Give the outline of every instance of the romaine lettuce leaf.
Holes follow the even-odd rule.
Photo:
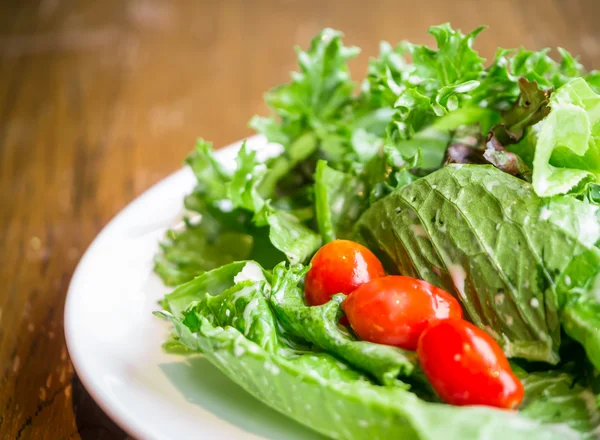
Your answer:
[[[314,321],[302,322],[303,316],[284,311],[284,315],[292,321],[278,325],[279,314],[271,309],[268,298],[287,295],[286,282],[275,280],[279,275],[273,275],[273,288],[269,276],[254,263],[246,262],[228,266],[228,273],[215,271],[216,280],[210,280],[211,272],[207,273],[201,286],[196,280],[189,283],[185,297],[191,301],[182,313],[160,312],[156,315],[172,320],[178,340],[192,352],[199,352],[248,392],[278,411],[331,438],[352,440],[401,438],[406,439],[430,439],[459,438],[467,440],[485,437],[491,439],[528,439],[592,438],[598,412],[580,403],[594,396],[582,387],[567,387],[568,377],[559,374],[547,377],[527,376],[522,372],[529,399],[519,413],[483,407],[457,407],[424,401],[402,387],[377,385],[341,359],[302,344],[301,333],[308,335],[310,331],[300,330],[302,325],[323,328],[318,314],[311,315]],[[295,283],[300,272],[292,272],[291,285]],[[244,268],[242,275],[232,275],[240,267]],[[285,330],[290,327],[296,329],[291,334]],[[369,351],[364,350],[363,355],[369,357]]]
[[[228,264],[207,272],[184,284],[165,296],[161,303],[164,309],[178,317],[191,304],[201,300],[208,294],[216,295],[234,286],[239,279],[236,280],[236,275],[240,274],[249,262],[243,261],[240,261]],[[261,268],[257,265],[260,275],[254,275],[260,279],[265,278]]]
[[[561,336],[560,310],[574,293],[565,284],[588,285],[600,271],[600,250],[594,245],[600,238],[598,208],[570,197],[543,199],[536,195],[530,184],[489,166],[479,165],[449,165],[395,192],[371,206],[357,223],[357,237],[381,258],[388,271],[424,279],[454,294],[461,302],[470,319],[478,326],[487,330],[503,347],[508,356],[557,363]]]
[[[537,194],[545,197],[566,193],[587,179],[597,180],[600,175],[600,98],[581,77],[571,81],[554,92],[550,99],[551,112],[547,118],[542,121],[537,140],[533,162],[533,184]]]
[[[270,302],[279,323],[286,332],[318,346],[335,356],[342,359],[355,368],[372,376],[381,384],[403,386],[398,380],[399,376],[410,376],[417,362],[415,353],[401,350],[397,348],[357,340],[338,322],[343,314],[340,305],[344,295],[335,296],[328,304],[310,307],[305,304],[302,290],[298,287],[309,267],[293,266],[286,270],[285,264],[281,264],[273,269],[273,286],[269,294]]]
[[[590,361],[594,366],[597,372],[600,369],[600,287],[598,284],[598,278],[593,278],[592,285],[583,290],[583,294],[578,294],[580,290],[576,287],[570,286],[575,294],[571,295],[563,310],[562,316],[565,332],[571,337],[582,344]],[[597,268],[600,263],[600,258],[593,261]],[[584,269],[595,270],[589,266]]]

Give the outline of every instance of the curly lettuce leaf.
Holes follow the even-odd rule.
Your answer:
[[[551,91],[578,77],[583,77],[596,91],[600,91],[600,85],[598,72],[594,71],[587,73],[578,60],[562,47],[557,49],[562,58],[560,62],[556,62],[548,54],[550,49],[543,49],[539,51],[529,51],[522,47],[517,50],[499,48],[492,63],[485,71],[480,86],[473,94],[473,100],[500,110],[505,110],[511,106],[520,93],[518,84],[522,79],[536,83],[543,91]]]
[[[459,107],[461,99],[468,98],[468,93],[475,89],[479,84],[479,72],[484,71],[483,60],[472,47],[473,39],[486,27],[480,27],[465,35],[458,30],[453,30],[447,23],[437,26],[432,26],[429,30],[436,40],[439,49],[435,50],[423,45],[409,44],[409,50],[413,60],[414,70],[409,74],[408,83],[417,84],[419,90],[432,97],[433,109],[436,115],[440,116]]]
[[[510,60],[510,68],[513,78],[517,79],[522,77],[535,82],[545,89],[559,88],[574,78],[581,77],[587,80],[589,79],[593,82],[597,72],[586,73],[584,68],[573,55],[563,48],[558,48],[557,50],[561,56],[561,62],[554,61],[548,54],[551,50],[547,48],[539,51],[530,51],[521,47]]]
[[[268,171],[265,165],[258,162],[256,158],[256,151],[250,150],[244,142],[236,158],[237,167],[231,179],[227,186],[227,196],[235,208],[241,208],[255,213],[261,210],[265,204],[265,200],[258,191],[258,187]]]
[[[254,243],[247,244],[247,233],[260,237],[269,236],[271,243],[266,243],[265,252],[270,255],[277,254],[270,249],[280,249],[292,262],[305,261],[318,247],[320,239],[305,223],[314,218],[311,187],[316,162],[315,155],[319,148],[322,156],[344,161],[349,153],[355,160],[359,155],[351,149],[352,130],[348,127],[347,111],[354,105],[352,95],[354,84],[350,79],[347,61],[358,53],[357,49],[341,44],[341,33],[327,28],[315,38],[307,51],[297,50],[301,71],[292,75],[292,82],[271,91],[266,99],[279,118],[255,119],[253,123],[259,126],[269,139],[285,146],[283,153],[262,163],[251,150],[243,145],[237,158],[237,169],[232,173],[226,171],[212,153],[210,143],[201,140],[186,162],[192,169],[198,181],[193,194],[186,198],[186,207],[207,219],[211,216],[219,219],[216,224],[204,219],[198,228],[187,222],[185,231],[171,233],[157,259],[156,270],[165,281],[171,284],[182,282],[206,270],[236,259],[259,256],[252,253],[257,247]],[[374,124],[381,126],[379,115],[372,118],[370,110],[355,121],[365,130]],[[235,239],[240,239],[240,247],[230,245]],[[199,254],[193,256],[195,245]],[[272,267],[270,257],[265,262]],[[225,249],[220,242],[232,249]],[[211,205],[208,213],[205,205]]]
[[[594,245],[600,238],[598,208],[569,197],[546,199],[538,197],[529,184],[490,166],[478,165],[449,165],[395,192],[371,206],[357,223],[357,236],[381,258],[388,271],[424,279],[454,294],[462,304],[469,317],[476,325],[487,330],[503,347],[508,356],[557,364],[561,339],[561,308],[572,294],[565,281],[587,285],[600,270],[600,250]],[[587,272],[580,269],[584,265],[589,268]]]
[[[404,44],[397,53],[387,50],[386,57],[371,71],[366,90],[375,91],[380,101],[391,102],[393,95],[397,97],[393,107],[396,111],[388,128],[386,144],[395,146],[409,157],[413,155],[416,148],[423,148],[422,156],[425,160],[423,169],[431,172],[440,167],[446,144],[428,139],[442,139],[443,136],[433,131],[433,126],[441,121],[443,116],[466,110],[470,108],[485,109],[496,122],[500,122],[500,111],[504,111],[502,124],[494,128],[494,135],[500,145],[505,147],[519,141],[523,136],[525,129],[543,119],[548,113],[548,96],[554,88],[561,86],[574,78],[583,78],[592,86],[599,84],[597,72],[587,73],[574,57],[563,49],[558,49],[563,61],[559,63],[550,58],[547,49],[536,52],[528,51],[522,48],[518,51],[499,49],[491,66],[483,69],[483,61],[471,47],[474,39],[483,29],[479,28],[466,35],[446,25],[432,27],[430,31],[435,37],[438,46],[437,50],[419,45]],[[492,163],[499,164],[515,159],[511,154],[490,152]],[[515,148],[513,152],[519,154],[527,165],[531,165],[529,158],[529,148]],[[398,62],[388,64],[402,70],[397,73],[384,62],[393,54]],[[405,63],[403,50],[409,51],[413,58],[413,64]],[[531,144],[531,139],[526,139],[526,144]]]
[[[302,222],[313,218],[313,209],[309,198],[296,187],[287,195],[281,196],[272,204],[267,197],[275,195],[275,190],[286,190],[274,176],[282,170],[273,165],[269,168],[257,158],[257,153],[243,144],[236,159],[237,167],[232,173],[226,172],[213,155],[210,143],[199,142],[195,151],[187,160],[197,177],[198,183],[192,193],[185,198],[185,206],[193,220],[186,218],[182,228],[169,231],[155,259],[155,271],[167,285],[181,284],[206,271],[237,260],[254,259],[270,269],[287,256],[292,263],[304,262],[317,250],[321,242],[320,237]],[[294,154],[302,156],[304,147],[299,144]],[[287,170],[288,179],[295,176]]]
[[[368,68],[367,76],[364,81],[361,88],[363,95],[367,96],[372,106],[379,108],[391,108],[394,104],[400,94],[406,87],[405,83],[408,81],[410,73],[415,67],[407,61],[406,57],[409,53],[409,45],[404,42],[400,43],[394,47],[387,42],[380,42],[379,56],[370,60]]]
[[[205,272],[235,261],[250,259],[259,261],[264,267],[272,268],[285,256],[270,243],[267,230],[241,224],[236,228],[230,227],[219,219],[213,217],[207,210],[195,222],[185,217],[183,228],[168,230],[165,239],[160,245],[161,251],[154,257],[155,271],[161,278],[166,285],[175,286],[184,283]],[[231,218],[232,223],[237,219]]]
[[[313,219],[313,212],[312,201],[308,191],[309,185],[306,179],[312,179],[311,171],[297,164],[308,165],[302,162],[311,154],[314,142],[309,136],[303,136],[294,142],[288,153],[264,161],[257,158],[257,152],[248,148],[244,142],[236,159],[237,165],[230,182],[227,183],[227,195],[234,208],[240,208],[253,214],[253,221],[258,226],[264,226],[268,223],[265,217],[265,213],[277,209],[285,211],[303,221]],[[265,209],[266,204],[271,207]]]
[[[195,191],[202,194],[206,198],[210,200],[219,200],[225,198],[226,194],[226,183],[230,180],[231,176],[214,156],[212,148],[212,143],[200,138],[197,142],[193,151],[186,158],[185,163],[190,167],[197,179]]]
[[[255,188],[265,168],[256,161],[255,152],[243,146],[238,157],[238,168],[232,173],[225,170],[220,162],[213,155],[211,143],[199,140],[193,153],[185,160],[196,176],[197,183],[192,193],[185,197],[184,203],[186,214],[181,225],[168,231],[155,258],[154,270],[167,285],[177,285],[187,281],[206,271],[237,260],[252,259],[258,261],[266,267],[271,268],[285,257],[272,242],[269,235],[269,229],[253,221],[254,211],[260,209],[265,203]]]
[[[336,119],[341,117],[340,113],[345,106],[350,103],[355,84],[351,81],[347,61],[359,54],[359,48],[344,46],[341,41],[342,33],[328,28],[320,32],[312,41],[309,49],[305,51],[297,48],[297,52],[300,71],[292,73],[292,81],[268,92],[265,97],[267,103],[281,120],[276,128],[273,119],[255,118],[251,121],[251,126],[263,133],[272,141],[287,145],[307,131],[312,131],[323,137],[335,131]]]

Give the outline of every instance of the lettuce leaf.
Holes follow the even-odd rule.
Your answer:
[[[256,228],[251,225],[240,223],[235,227],[227,224],[227,220],[223,220],[223,216],[227,214],[229,224],[237,222],[243,213],[234,211],[215,217],[207,209],[196,215],[196,219],[184,218],[184,227],[168,230],[164,241],[160,244],[161,252],[154,257],[154,269],[166,285],[175,286],[184,283],[205,272],[235,261],[250,259],[259,261],[264,267],[272,268],[285,257],[282,253],[271,244],[268,231],[264,228]]]
[[[413,66],[407,61],[406,56],[409,52],[409,44],[404,42],[393,47],[386,41],[380,43],[379,57],[370,59],[367,76],[364,81],[361,88],[363,95],[367,96],[372,106],[378,108],[392,108],[399,95],[405,88],[412,70]]]
[[[478,28],[465,35],[446,24],[430,28],[430,32],[436,39],[438,50],[405,42],[393,51],[388,44],[385,56],[369,74],[367,89],[388,104],[397,96],[393,106],[396,111],[388,127],[386,145],[395,147],[404,157],[412,157],[418,148],[422,150],[421,175],[439,169],[451,132],[461,124],[471,124],[481,122],[483,134],[495,123],[500,122],[500,112],[503,112],[504,121],[494,129],[494,135],[499,144],[505,147],[521,140],[526,128],[543,119],[548,113],[548,96],[554,88],[562,86],[576,77],[593,87],[599,84],[597,71],[587,74],[577,59],[563,49],[558,48],[563,60],[559,63],[550,58],[547,49],[537,51],[499,49],[493,62],[488,68],[483,68],[483,61],[471,47],[474,39],[484,28]],[[471,109],[485,110],[487,114],[473,120],[459,117],[457,124],[441,128],[440,124],[445,117]],[[534,148],[526,146],[536,143],[528,136],[520,147],[513,150],[530,166],[530,155]],[[496,165],[516,159],[513,154],[492,152],[491,159]],[[412,64],[406,63],[405,53],[412,54]]]
[[[474,38],[486,27],[479,27],[464,36],[459,30],[453,30],[448,23],[437,26],[433,26],[429,29],[429,33],[434,36],[438,47],[437,51],[426,46],[409,44],[409,51],[413,59],[414,70],[409,74],[408,83],[417,84],[419,90],[425,95],[434,96],[432,103],[434,113],[440,116],[459,107],[461,99],[469,98],[468,93],[479,86],[479,73],[484,70],[483,60],[472,47]]]
[[[598,398],[589,387],[582,384],[576,375],[568,371],[573,369],[571,365],[565,365],[562,370],[538,371],[528,372],[513,366],[513,369],[525,387],[525,397],[520,409],[523,414],[534,419],[547,423],[564,423],[584,434],[584,438],[596,438],[600,432],[600,416]]]
[[[227,266],[214,273],[216,280],[211,280],[211,272],[206,273],[202,283],[195,280],[179,288],[185,295],[167,296],[165,303],[171,304],[171,311],[156,312],[159,316],[173,321],[176,339],[192,352],[201,352],[207,359],[248,392],[274,409],[327,436],[340,439],[430,439],[459,438],[468,440],[483,438],[544,439],[593,438],[598,416],[597,411],[588,405],[591,392],[581,386],[572,387],[571,377],[562,373],[537,375],[533,373],[518,372],[525,383],[527,398],[519,413],[483,407],[459,407],[423,401],[403,386],[379,386],[353,367],[346,359],[312,348],[307,342],[318,339],[325,345],[338,340],[341,344],[334,344],[339,355],[354,347],[362,351],[363,357],[375,363],[381,359],[376,354],[394,349],[369,343],[355,344],[342,333],[327,329],[332,317],[317,313],[306,319],[304,313],[296,313],[302,308],[295,293],[290,294],[302,272],[294,269],[286,273],[283,267],[272,278],[251,261]],[[182,312],[176,313],[173,300],[181,301],[184,297],[191,301]],[[269,304],[276,297],[277,311],[273,311]]]
[[[227,196],[235,208],[241,208],[255,213],[260,211],[263,207],[265,203],[263,196],[259,193],[258,187],[268,171],[265,165],[258,162],[256,158],[256,151],[248,149],[245,142],[244,142],[236,158],[237,165],[236,169],[227,185]]]
[[[342,32],[327,28],[320,32],[312,41],[307,51],[296,48],[301,72],[294,72],[290,83],[277,87],[266,94],[265,100],[281,121],[275,126],[276,120],[255,117],[249,125],[266,135],[270,141],[282,143],[285,147],[307,132],[315,132],[322,141],[337,134],[337,120],[342,117],[343,109],[350,104],[355,84],[351,81],[347,61],[358,55],[359,49],[355,47],[346,47],[341,43]]]
[[[541,107],[531,99],[516,101],[520,94],[532,98],[539,97],[518,84],[539,85],[544,98],[552,87],[557,87],[580,75],[594,87],[600,83],[596,72],[586,75],[581,65],[568,52],[561,50],[562,62],[554,62],[544,50],[539,52],[500,50],[491,66],[486,69],[472,44],[482,27],[465,35],[445,24],[429,29],[438,44],[436,49],[404,42],[394,47],[382,42],[379,58],[370,61],[368,74],[359,96],[353,96],[354,83],[350,78],[348,61],[359,52],[356,48],[343,46],[341,32],[326,29],[315,37],[306,51],[298,50],[300,71],[293,74],[290,82],[270,91],[266,98],[276,117],[255,118],[250,125],[285,147],[279,156],[264,160],[244,146],[237,158],[237,170],[227,171],[212,154],[210,143],[200,139],[187,160],[197,179],[196,189],[186,200],[186,207],[195,213],[182,229],[169,232],[156,259],[155,270],[168,284],[177,284],[214,267],[238,259],[254,258],[271,268],[280,250],[293,259],[308,258],[316,243],[314,216],[324,241],[347,236],[350,225],[373,201],[439,168],[454,130],[463,125],[479,124],[482,134],[500,121],[500,110],[509,109],[504,122],[505,133],[521,136],[524,127],[545,113],[528,110]],[[536,189],[540,193],[548,177],[559,190],[567,188],[581,192],[583,183],[594,180],[600,166],[600,155],[593,144],[581,158],[571,149],[574,138],[565,146],[553,145],[561,136],[550,135],[537,152],[537,130],[531,130],[521,143],[510,148],[531,166],[534,150],[537,158]],[[501,167],[515,169],[520,176],[530,172],[510,153],[491,151],[489,160]],[[290,220],[294,231],[308,237],[312,245],[299,252],[299,243],[277,226]],[[338,216],[333,208],[342,203],[352,216]],[[328,159],[327,168],[321,168],[314,178],[319,158]],[[368,197],[355,197],[363,184]],[[263,259],[256,251],[263,246],[267,256]],[[237,240],[242,244],[238,249],[230,245]],[[558,124],[563,131],[569,124]],[[507,145],[496,133],[501,145]],[[272,234],[273,244],[267,243]]]
[[[196,177],[197,181],[195,188],[184,200],[185,214],[181,225],[167,231],[166,235],[154,260],[154,270],[167,285],[177,285],[187,281],[207,271],[237,260],[252,259],[258,261],[266,267],[271,268],[281,260],[283,255],[271,242],[268,229],[254,225],[252,214],[240,208],[248,208],[250,203],[256,203],[258,209],[260,201],[255,196],[253,182],[249,182],[247,191],[230,189],[239,179],[240,174],[250,167],[258,167],[254,153],[243,149],[238,170],[232,173],[225,169],[213,154],[211,143],[199,138],[194,151],[185,160]],[[228,198],[233,193],[233,201]]]
[[[569,286],[574,291],[564,308],[562,314],[565,333],[583,345],[587,356],[597,371],[600,370],[600,299],[598,281],[597,277],[593,279],[592,283],[584,288],[581,294],[581,288]],[[584,266],[584,270],[592,271],[595,269]],[[593,261],[597,265],[600,261]]]
[[[269,200],[265,200],[259,191],[264,188],[263,179],[268,176],[271,171],[263,164],[258,162],[255,151],[249,151],[244,143],[237,157],[238,165],[228,186],[228,195],[234,207],[244,209],[254,214],[253,221],[256,226],[269,226],[269,239],[273,246],[285,254],[291,264],[305,261],[321,246],[320,236],[304,225],[297,212],[287,206],[283,209],[277,209],[273,207]],[[312,218],[312,209],[309,209],[308,219]]]
[[[340,238],[349,238],[352,233],[353,224],[367,207],[367,189],[365,183],[356,176],[329,168],[326,161],[318,161],[315,176],[315,197],[316,215],[320,233],[325,243]]]
[[[431,27],[437,48],[403,42],[394,47],[382,42],[379,57],[372,60],[358,97],[347,64],[359,49],[342,45],[342,33],[327,28],[315,37],[306,51],[298,49],[299,72],[293,73],[291,81],[266,93],[273,116],[251,120],[252,127],[283,147],[280,155],[265,160],[244,145],[237,158],[237,168],[230,173],[212,155],[211,144],[201,140],[186,161],[196,176],[197,186],[184,202],[189,215],[181,228],[169,232],[155,261],[155,270],[168,284],[186,283],[164,298],[159,316],[173,321],[174,333],[168,344],[189,353],[200,352],[237,383],[268,405],[330,437],[347,439],[430,438],[596,438],[600,432],[596,397],[585,383],[598,381],[565,361],[573,359],[570,349],[580,343],[594,367],[600,369],[599,300],[600,236],[597,201],[600,153],[597,149],[600,73],[586,73],[575,57],[560,48],[561,62],[552,61],[547,51],[499,50],[488,69],[472,46],[481,27],[465,35],[447,24]],[[320,307],[306,307],[302,293],[303,265],[323,242],[356,235],[381,257],[389,270],[423,278],[452,292],[463,304],[471,320],[494,336],[510,356],[555,364],[549,371],[536,371],[540,364],[517,361],[527,369],[514,367],[526,388],[526,398],[517,414],[486,408],[458,408],[438,403],[411,353],[358,340],[339,321],[341,296]],[[534,167],[534,186],[486,165],[441,167],[449,146],[465,126],[483,135],[494,127],[488,142],[498,146],[480,153],[497,166],[527,179],[530,171],[523,163]]]
[[[274,246],[285,254],[289,262],[293,264],[305,262],[318,250],[321,245],[321,237],[316,233],[299,221],[297,217],[282,210],[277,210],[267,207],[264,214],[263,213],[270,228],[269,236],[271,241]]]
[[[338,323],[343,313],[340,305],[345,295],[335,296],[329,303],[319,306],[310,307],[305,304],[302,290],[298,287],[309,267],[293,266],[286,270],[284,263],[273,269],[273,287],[269,294],[270,302],[280,324],[286,332],[315,344],[359,370],[369,374],[380,383],[387,385],[402,385],[397,380],[399,376],[410,376],[416,364],[416,356],[414,352],[408,352],[392,347],[356,340],[347,329]]]
[[[533,162],[533,184],[537,194],[546,197],[558,194],[565,194],[584,181],[592,179],[597,181],[600,173],[600,98],[581,77],[571,81],[554,92],[550,99],[551,113],[542,123],[537,140]]]
[[[462,304],[469,317],[476,325],[487,330],[503,347],[508,356],[557,364],[561,339],[561,309],[573,297],[573,291],[567,285],[588,286],[600,270],[600,251],[595,245],[600,238],[598,208],[570,197],[543,199],[536,195],[530,184],[489,166],[479,165],[449,165],[395,192],[371,206],[357,223],[356,236],[381,258],[388,271],[424,279],[454,294]]]
[[[211,144],[201,140],[186,161],[197,177],[197,184],[193,192],[187,196],[184,203],[188,213],[181,227],[168,231],[159,252],[155,257],[155,271],[167,285],[178,285],[214,268],[239,260],[254,259],[270,269],[286,257],[293,263],[306,261],[321,245],[321,237],[303,223],[314,216],[310,198],[303,196],[296,186],[293,194],[280,197],[274,204],[268,198],[275,195],[283,171],[275,166],[268,167],[257,156],[257,152],[243,144],[236,159],[237,167],[233,172],[227,172],[213,155]],[[294,154],[301,156],[305,150],[299,139]],[[280,157],[266,161],[277,161]]]
[[[230,180],[231,176],[214,156],[212,148],[212,143],[200,138],[197,142],[193,151],[186,158],[185,163],[190,167],[197,179],[195,192],[202,195],[205,199],[212,200],[219,200],[225,198],[226,194],[226,183]]]

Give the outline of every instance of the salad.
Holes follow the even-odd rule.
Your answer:
[[[587,72],[567,50],[559,49],[560,63],[543,51],[499,49],[489,64],[471,47],[483,26],[465,35],[445,24],[429,28],[437,48],[403,42],[395,46],[383,42],[359,88],[351,79],[347,63],[360,49],[343,45],[341,32],[324,28],[305,51],[297,49],[300,71],[265,95],[273,115],[253,118],[249,124],[279,148],[270,156],[242,145],[232,170],[213,156],[211,143],[201,139],[186,161],[198,180],[195,189],[185,199],[185,226],[169,231],[155,260],[155,271],[167,285],[178,286],[163,298],[158,316],[174,323],[166,349],[201,354],[257,399],[318,432],[335,439],[588,439],[600,437],[600,111],[600,72]]]

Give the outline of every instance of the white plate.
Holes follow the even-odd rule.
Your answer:
[[[190,358],[167,354],[160,348],[169,331],[169,325],[152,315],[152,311],[159,309],[157,302],[168,290],[153,272],[153,257],[166,229],[179,222],[183,196],[193,189],[195,179],[190,171],[184,169],[163,180],[134,201],[113,219],[96,238],[82,258],[70,284],[65,309],[65,332],[68,349],[79,378],[103,410],[131,435],[139,439],[313,439],[321,437],[264,405],[236,385],[200,356]],[[217,156],[230,168],[235,167],[235,155],[241,143],[237,143],[217,152]],[[262,136],[247,139],[249,145],[267,154],[277,147],[266,143]]]

